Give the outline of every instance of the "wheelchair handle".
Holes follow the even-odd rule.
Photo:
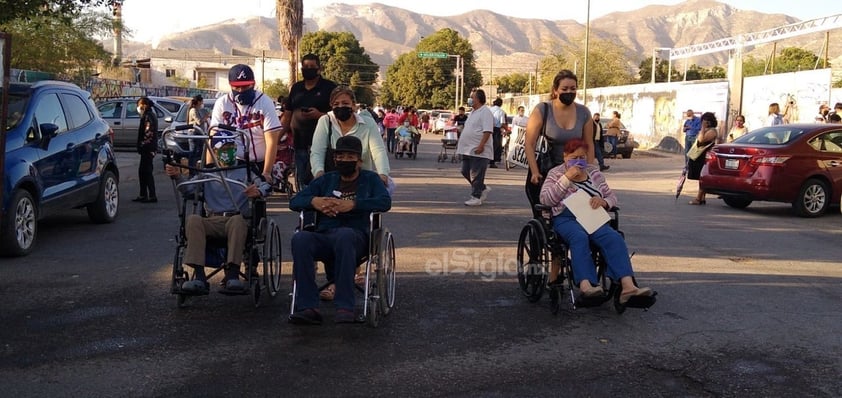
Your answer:
[[[174,130],[176,131],[180,131],[192,129],[195,127],[193,124],[186,124],[184,125],[180,125],[175,127]]]

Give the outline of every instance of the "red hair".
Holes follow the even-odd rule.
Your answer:
[[[578,138],[573,138],[575,139],[568,140],[564,146],[563,150],[565,154],[573,153],[580,148],[584,148],[587,150],[587,146],[583,140]]]

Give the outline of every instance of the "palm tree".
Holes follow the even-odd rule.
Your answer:
[[[302,36],[303,26],[303,0],[276,0],[276,8],[280,38],[281,43],[287,50],[289,54],[289,84],[291,85],[297,81],[298,57],[298,44]]]

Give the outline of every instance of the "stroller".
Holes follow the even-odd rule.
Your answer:
[[[450,158],[451,164],[460,161],[460,157],[455,153],[457,147],[459,136],[459,131],[457,126],[449,126],[444,129],[444,138],[441,139],[442,144],[441,151],[437,159],[438,162],[445,162],[448,158],[448,150],[452,151]]]
[[[272,175],[274,182],[273,187],[274,191],[286,194],[289,200],[295,195],[295,186],[290,182],[289,178],[295,170],[294,154],[295,152],[293,145],[291,133],[282,137],[279,142],[276,153],[275,163],[272,169]]]

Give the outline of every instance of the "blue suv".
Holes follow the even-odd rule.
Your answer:
[[[5,159],[3,177],[2,219],[0,223],[0,254],[7,256],[22,256],[31,252],[36,242],[38,220],[51,213],[72,208],[86,208],[89,218],[96,223],[109,223],[115,220],[118,213],[119,195],[118,190],[119,174],[112,147],[113,131],[101,117],[89,93],[70,83],[51,81],[42,81],[35,83],[10,83],[8,93],[8,112],[5,135]]]

